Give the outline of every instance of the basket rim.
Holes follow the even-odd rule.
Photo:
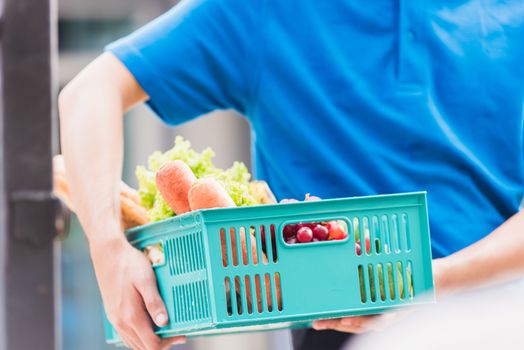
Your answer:
[[[305,201],[286,203],[264,204],[249,206],[226,208],[219,208],[201,209],[153,222],[152,222],[132,228],[126,231],[126,235],[134,235],[146,229],[154,228],[176,222],[193,218],[194,222],[198,222],[202,216],[206,216],[210,213],[215,214],[224,214],[230,212],[237,212],[241,211],[246,212],[255,211],[261,208],[268,210],[275,208],[281,208],[282,206],[297,207],[318,206],[320,202],[323,206],[330,203],[338,203],[350,200],[354,201],[359,200],[365,201],[369,200],[413,196],[423,196],[426,200],[427,191],[416,191],[414,192],[407,192],[386,194],[346,197],[325,199],[318,201]]]

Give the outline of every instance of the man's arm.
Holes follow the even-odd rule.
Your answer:
[[[466,248],[448,257],[434,261],[434,270],[437,295],[442,296],[472,289],[489,286],[510,281],[519,277],[524,277],[524,210],[521,210],[486,237]]]
[[[88,240],[91,257],[108,317],[116,328],[126,344],[136,349],[164,349],[183,338],[160,339],[153,333],[151,319],[159,326],[167,325],[167,313],[157,290],[155,277],[149,262],[142,253],[132,247],[125,238],[120,219],[119,188],[123,158],[123,114],[133,106],[146,100],[147,95],[122,63],[110,53],[105,53],[83,70],[60,94],[59,103],[62,148],[72,202]]]
[[[516,214],[483,239],[445,258],[433,260],[433,270],[436,292],[438,297],[506,282],[524,276],[524,209]],[[318,321],[314,323],[314,328],[318,330],[329,329],[350,333],[362,333],[373,329],[382,324],[380,318],[375,316],[362,316]],[[385,314],[386,318],[394,319],[394,315]],[[459,234],[459,227],[456,234]]]

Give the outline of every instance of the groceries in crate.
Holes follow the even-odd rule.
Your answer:
[[[287,244],[306,243],[318,242],[330,240],[342,240],[348,237],[347,224],[342,220],[329,220],[331,221],[315,222],[292,223],[284,226],[283,231],[283,235],[284,239]]]
[[[292,223],[285,225],[282,232],[284,240],[287,244],[306,243],[316,242],[330,240],[344,240],[348,235],[347,224],[342,220],[329,220],[331,221],[313,222],[306,222]],[[321,200],[318,196],[311,196],[308,192],[305,197],[304,201],[317,201]],[[295,203],[299,200],[293,199],[283,199],[280,203]]]
[[[156,151],[149,157],[147,166],[137,166],[136,173],[139,184],[139,194],[143,205],[146,209],[149,221],[158,221],[188,211],[189,197],[185,203],[183,196],[189,193],[190,187],[194,185],[196,180],[207,179],[214,179],[222,186],[236,206],[246,206],[259,204],[276,203],[275,199],[268,186],[264,182],[256,181],[251,181],[251,176],[246,166],[241,162],[234,162],[230,168],[224,170],[215,166],[213,162],[214,153],[209,147],[200,152],[195,151],[191,146],[190,142],[179,136],[175,138],[175,143],[173,148],[164,152]],[[202,204],[196,196],[192,196],[194,200]],[[208,203],[207,208],[213,203]]]
[[[243,163],[237,161],[228,169],[224,170],[216,167],[213,163],[214,152],[209,148],[199,153],[192,149],[190,143],[181,137],[177,137],[173,148],[163,153],[159,151],[154,152],[149,158],[147,167],[141,166],[137,167],[136,174],[139,184],[138,191],[121,182],[120,200],[122,223],[124,229],[128,229],[154,221],[159,221],[190,210],[189,202],[177,201],[179,194],[188,192],[188,186],[193,184],[195,180],[203,178],[212,178],[222,185],[236,206],[277,203],[275,198],[265,181],[250,181],[251,176]],[[53,160],[54,194],[66,204],[70,210],[74,211],[70,196],[65,169],[64,162],[62,155],[56,155]],[[169,187],[172,191],[164,191],[164,197],[158,188],[157,183],[161,186]],[[182,171],[182,177],[169,176],[171,171]],[[168,183],[174,179],[185,179],[186,183]],[[202,204],[194,194],[192,198],[198,206]],[[167,165],[159,175],[159,169],[168,163],[172,164],[171,168]],[[181,208],[171,207],[168,202],[172,205],[179,204]]]

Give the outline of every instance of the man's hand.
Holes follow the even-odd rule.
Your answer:
[[[313,322],[313,328],[316,330],[325,330],[329,329],[341,332],[358,334],[377,329],[379,319],[383,316],[373,315],[371,316],[361,316],[349,317],[334,319],[321,320]]]
[[[91,255],[100,289],[108,317],[124,341],[125,345],[136,350],[164,350],[173,345],[185,342],[185,337],[177,337],[161,339],[153,333],[152,327],[154,322],[158,327],[165,326],[168,322],[168,316],[163,302],[157,289],[155,276],[150,263],[143,253],[134,248],[124,239],[90,245]]]

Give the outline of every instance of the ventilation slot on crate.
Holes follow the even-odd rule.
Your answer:
[[[272,262],[276,263],[278,259],[278,254],[277,250],[275,226],[272,223],[269,227],[264,225],[260,226],[259,230],[260,234],[260,239],[262,251],[266,256],[268,262]]]
[[[354,217],[352,220],[357,255],[365,254],[369,255],[371,254],[392,253],[409,252],[411,249],[411,241],[408,216],[405,212],[400,215],[396,214],[366,217]]]
[[[411,251],[411,240],[409,227],[408,216],[406,213],[403,213],[400,218],[400,229],[402,237],[405,239],[405,250],[407,251]]]
[[[240,316],[248,314],[279,311],[283,311],[283,305],[281,289],[281,279],[279,273],[271,274],[267,273],[262,275],[257,274],[253,276],[246,275],[242,277],[238,276],[231,278],[225,276],[224,283],[224,287],[226,302],[227,312],[229,316],[236,315]]]
[[[202,234],[201,232],[194,232],[189,234],[170,239],[166,241],[164,247],[166,247],[167,260],[169,263],[169,271],[172,276],[177,276],[205,269],[206,267],[204,255],[204,248]]]
[[[207,319],[210,317],[209,302],[209,294],[206,281],[195,282],[176,286],[172,289],[174,305],[174,316],[173,323],[187,323]]]
[[[260,244],[258,243],[257,232],[254,226],[250,226],[250,227],[249,231],[253,238],[250,238],[250,248],[249,252],[253,263],[253,265],[258,265],[259,261],[259,257],[263,256],[262,255],[262,250]]]
[[[277,245],[274,225],[264,226],[263,225],[258,227],[250,226],[248,231],[247,227],[231,228],[227,229],[223,228],[220,229],[220,236],[222,263],[223,267],[233,266],[235,267],[240,265],[247,266],[258,265],[261,258],[263,264],[267,264],[270,262],[276,263],[278,259]]]
[[[404,263],[399,261],[394,263],[358,265],[358,273],[361,301],[361,303],[391,300],[405,300],[414,298],[414,293],[412,267],[411,261]]]
[[[398,261],[395,265],[396,276],[397,280],[396,286],[398,286],[398,294],[401,300],[412,299],[414,298],[414,288],[412,271],[412,267],[411,260],[405,263]]]
[[[371,224],[369,218],[364,216],[360,218],[356,217],[352,219],[353,228],[353,232],[355,240],[356,250],[356,254],[360,256],[360,255],[365,254],[369,255],[373,253],[380,253],[380,248],[375,247],[380,244],[375,237],[376,237],[376,232],[370,229]]]
[[[278,255],[276,238],[276,234],[275,225],[271,224],[270,227],[270,236],[271,244],[272,259],[275,264],[278,260]]]
[[[275,233],[275,225],[271,225],[267,226],[262,225],[260,228],[260,233],[259,238],[255,235],[257,237],[256,241],[261,243],[262,252],[266,255],[267,262],[272,262],[276,263],[278,259],[277,245]],[[265,258],[263,263],[266,263]]]
[[[406,264],[399,261],[398,262],[385,264],[385,272],[384,277],[385,281],[386,291],[389,296],[389,299],[394,300],[414,299],[414,293],[411,260]]]

